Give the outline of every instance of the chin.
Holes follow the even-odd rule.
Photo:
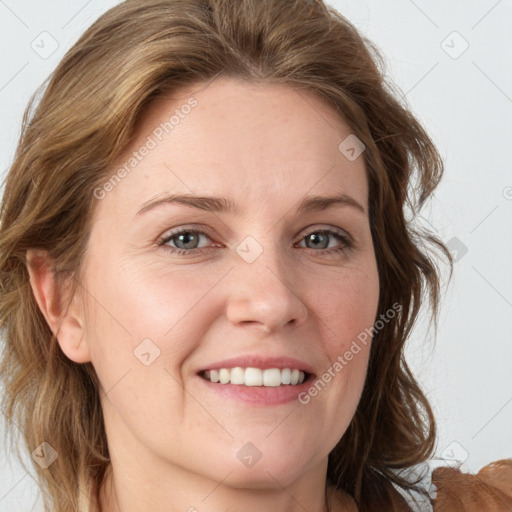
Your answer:
[[[269,456],[265,457],[264,455],[257,461],[253,465],[247,466],[237,458],[235,462],[223,465],[222,469],[217,467],[214,472],[216,480],[220,474],[229,475],[226,479],[225,484],[235,488],[251,488],[255,489],[272,488],[281,488],[294,482],[304,471],[304,464],[300,461],[298,457],[294,457],[289,453],[281,453],[275,451]]]

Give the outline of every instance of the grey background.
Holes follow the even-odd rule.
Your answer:
[[[447,173],[431,204],[423,214],[424,223],[435,227],[443,240],[448,243],[457,259],[454,278],[444,297],[437,339],[434,343],[424,321],[418,324],[407,350],[411,364],[434,407],[439,427],[437,456],[463,461],[462,470],[475,472],[491,461],[512,456],[512,336],[510,326],[512,307],[512,178],[510,150],[512,138],[512,4],[512,0],[452,1],[441,0],[331,1],[333,5],[379,46],[387,60],[389,77],[401,88],[411,108],[430,133],[445,159]],[[101,0],[54,0],[43,2],[23,0],[0,0],[0,173],[6,173],[12,160],[24,108],[35,89],[53,70],[66,51],[99,15],[118,2]],[[2,444],[0,460],[0,511],[31,511],[38,493],[35,484]]]

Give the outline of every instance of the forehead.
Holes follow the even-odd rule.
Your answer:
[[[283,197],[299,199],[308,193],[351,192],[362,204],[366,205],[367,186],[364,160],[362,156],[351,162],[338,147],[351,133],[351,129],[336,110],[314,92],[295,89],[289,84],[248,83],[226,78],[219,78],[210,83],[192,86],[153,101],[139,122],[132,143],[120,157],[113,170],[124,168],[123,177],[107,195],[105,202],[117,202],[119,209],[134,210],[157,193],[174,192],[198,194],[230,195],[235,202],[256,200],[263,204],[269,201],[278,201]]]

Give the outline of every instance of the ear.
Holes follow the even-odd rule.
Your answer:
[[[26,263],[30,278],[30,284],[36,301],[50,328],[57,338],[59,345],[66,356],[74,362],[83,363],[91,361],[89,347],[85,337],[84,322],[80,310],[73,299],[68,306],[66,291],[69,286],[59,285],[54,273],[53,262],[46,251],[41,249],[29,249],[26,254]]]

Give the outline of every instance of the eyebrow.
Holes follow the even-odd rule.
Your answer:
[[[161,205],[177,203],[215,213],[231,213],[236,215],[242,213],[236,203],[224,197],[206,196],[201,196],[185,194],[181,195],[171,194],[166,194],[157,196],[143,204],[137,215],[140,215]],[[324,210],[336,206],[347,206],[355,208],[366,215],[365,209],[361,204],[351,197],[345,194],[341,194],[334,196],[307,196],[297,205],[296,213]]]

